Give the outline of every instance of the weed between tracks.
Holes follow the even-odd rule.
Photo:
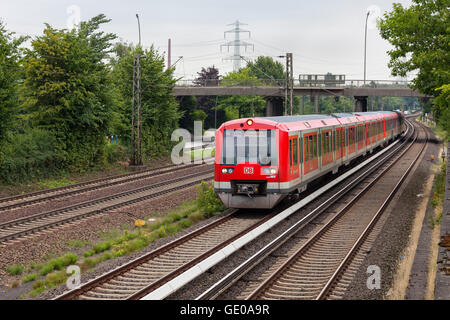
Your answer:
[[[79,255],[72,253],[68,253],[59,257],[54,257],[45,263],[37,264],[32,262],[27,268],[16,265],[8,267],[8,273],[17,275],[21,274],[26,270],[27,274],[22,277],[22,283],[34,281],[32,291],[27,295],[32,298],[49,289],[65,283],[70,275],[65,272],[65,268],[70,265],[78,264],[83,272],[87,272],[100,263],[105,261],[134,253],[146,247],[155,241],[177,233],[184,229],[189,227],[198,222],[222,212],[225,208],[215,194],[211,183],[203,182],[198,187],[198,195],[196,200],[186,202],[175,209],[167,212],[157,220],[149,219],[158,215],[152,212],[144,221],[144,225],[130,230],[127,225],[106,232],[98,233],[102,241],[90,246],[90,248]],[[89,242],[78,240],[73,240],[68,243],[71,248],[81,248],[89,246]],[[20,297],[25,299],[25,294]],[[19,282],[15,282],[16,287]]]
[[[435,178],[433,189],[433,194],[432,198],[430,202],[432,207],[436,210],[439,210],[435,216],[430,217],[428,222],[430,227],[434,228],[435,226],[440,224],[442,217],[442,210],[444,201],[445,189],[446,166],[446,162],[442,161],[440,165],[440,170],[437,174]]]

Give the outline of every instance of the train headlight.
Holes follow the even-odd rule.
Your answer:
[[[273,175],[277,174],[277,169],[275,168],[264,168],[262,169],[263,173],[263,174],[268,175]]]
[[[251,126],[253,123],[254,122],[250,119],[248,120],[247,121],[247,125]]]
[[[229,174],[233,173],[234,169],[232,168],[222,168],[222,171],[221,169],[222,174]]]

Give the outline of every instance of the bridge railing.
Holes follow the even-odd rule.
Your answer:
[[[205,80],[191,79],[183,79],[177,81],[176,86],[199,87],[229,86],[238,87],[255,87],[268,86],[284,88],[286,83],[286,79],[209,79]],[[389,87],[396,88],[408,88],[412,83],[408,81],[388,80],[365,80],[353,79],[345,80],[345,83],[335,83],[331,80],[324,83],[317,84],[303,80],[294,79],[294,87],[356,87],[379,88],[385,88]]]

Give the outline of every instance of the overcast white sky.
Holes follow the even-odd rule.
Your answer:
[[[41,34],[45,22],[57,28],[66,28],[68,23],[75,20],[78,7],[82,21],[102,13],[113,20],[103,27],[105,31],[115,33],[124,41],[138,43],[137,24],[135,14],[139,13],[141,21],[142,42],[145,47],[155,44],[161,51],[167,52],[167,39],[172,38],[172,62],[183,56],[177,65],[176,74],[191,80],[201,68],[214,65],[218,67],[221,75],[232,70],[232,62],[223,60],[229,54],[225,48],[220,52],[220,44],[225,43],[224,32],[232,27],[227,25],[238,19],[248,24],[245,28],[251,32],[251,39],[243,34],[242,39],[254,44],[254,52],[250,49],[245,55],[252,59],[260,55],[277,56],[289,52],[294,53],[294,74],[297,79],[299,73],[322,74],[328,72],[346,75],[347,79],[363,79],[364,30],[365,16],[368,8],[373,8],[381,14],[392,8],[392,3],[399,2],[407,6],[411,5],[411,0],[318,0],[314,1],[296,0],[273,1],[263,0],[219,0],[168,0],[164,1],[124,0],[0,0],[0,18],[6,25],[9,30],[21,35],[27,34],[35,36]],[[368,37],[367,79],[393,79],[387,66],[389,59],[386,52],[391,46],[381,38],[374,24],[375,13],[369,21]],[[232,40],[234,35],[228,34],[226,40]],[[284,59],[278,60],[284,64]]]

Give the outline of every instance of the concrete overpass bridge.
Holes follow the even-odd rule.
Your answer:
[[[286,89],[284,85],[285,80],[265,80],[242,79],[238,80],[210,80],[206,83],[196,83],[183,80],[174,88],[173,93],[176,96],[219,96],[242,95],[256,95],[263,96],[267,102],[266,116],[283,115],[283,110],[284,98],[286,94]],[[347,80],[344,85],[302,86],[294,85],[292,91],[292,95],[315,97],[316,107],[316,112],[318,112],[318,96],[332,96],[355,97],[355,112],[361,112],[367,111],[367,99],[369,96],[390,97],[408,97],[427,98],[427,96],[411,89],[406,82],[382,81],[373,81],[367,80],[365,86],[361,80]]]

